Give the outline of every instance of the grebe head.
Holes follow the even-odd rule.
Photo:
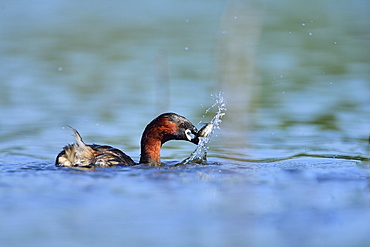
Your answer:
[[[145,130],[143,135],[147,135],[150,134],[152,138],[160,139],[162,144],[170,140],[185,140],[193,143],[198,145],[199,140],[197,136],[198,131],[196,127],[186,118],[175,113],[164,113],[159,116],[149,123]]]
[[[161,164],[160,159],[160,151],[162,144],[170,140],[185,140],[193,143],[198,145],[199,139],[197,136],[197,128],[188,120],[184,117],[174,113],[164,113],[159,116],[150,122],[146,127],[143,133],[141,141],[141,152],[140,163],[145,163],[151,166],[158,166]]]

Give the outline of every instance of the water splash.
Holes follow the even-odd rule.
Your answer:
[[[206,160],[207,152],[207,148],[208,150],[207,144],[211,138],[214,133],[215,129],[220,129],[219,126],[222,122],[221,118],[225,115],[226,109],[226,102],[221,91],[219,93],[215,95],[210,95],[214,98],[215,102],[212,106],[205,111],[203,118],[204,120],[205,115],[210,112],[213,108],[217,107],[217,112],[216,110],[215,115],[210,122],[206,123],[200,122],[199,124],[204,126],[199,130],[198,135],[199,139],[199,142],[197,147],[189,157],[182,161],[179,165],[189,164],[193,163],[202,164],[207,164],[207,158]]]

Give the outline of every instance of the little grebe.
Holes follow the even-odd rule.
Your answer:
[[[142,135],[141,142],[141,149],[140,164],[147,164],[151,166],[158,166],[161,164],[160,157],[160,151],[162,144],[170,140],[184,140],[189,141],[197,145],[199,141],[197,128],[188,120],[184,117],[174,113],[164,113],[153,120],[147,125]],[[120,165],[126,165],[131,166],[136,164],[130,157],[118,149],[109,146],[96,144],[88,145],[83,142],[81,136],[75,129],[71,128],[76,139],[72,145],[67,145],[58,155],[55,162],[56,166],[75,167],[110,167]]]

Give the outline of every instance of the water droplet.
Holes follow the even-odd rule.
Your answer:
[[[234,16],[234,19],[237,19],[237,16]]]
[[[205,111],[205,115],[206,114],[212,109],[217,106],[218,110],[216,114],[208,124],[208,126],[213,128],[206,132],[208,132],[205,137],[199,137],[199,143],[197,147],[194,151],[188,158],[181,162],[181,164],[195,163],[204,164],[207,162],[206,158],[208,149],[207,144],[210,140],[212,134],[215,129],[219,129],[219,126],[222,121],[221,118],[225,115],[226,107],[226,102],[221,91],[217,95],[213,95],[216,101],[212,106]]]
[[[315,21],[312,20],[309,22],[313,23]]]
[[[334,84],[332,83],[334,82],[330,82],[330,85]]]
[[[291,34],[293,32],[288,32],[288,34]]]
[[[302,26],[305,26],[307,24],[303,23],[302,22]]]
[[[284,90],[282,93],[283,94],[285,94]]]
[[[284,76],[282,74],[278,77],[283,78]]]
[[[307,33],[311,36],[314,35],[310,32],[311,33]]]
[[[334,42],[335,46],[337,43],[338,42]]]
[[[184,50],[188,51],[190,49],[187,47],[185,47]]]
[[[191,22],[187,19],[184,21],[187,23]]]
[[[227,31],[222,31],[222,34],[225,34],[226,32]]]
[[[63,69],[64,68],[60,67],[58,69],[59,72],[63,71]]]

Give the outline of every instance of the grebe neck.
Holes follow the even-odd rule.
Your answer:
[[[160,158],[160,152],[162,144],[161,140],[148,136],[144,134],[141,141],[141,151],[140,164],[147,164],[151,166],[160,166],[161,163]]]

